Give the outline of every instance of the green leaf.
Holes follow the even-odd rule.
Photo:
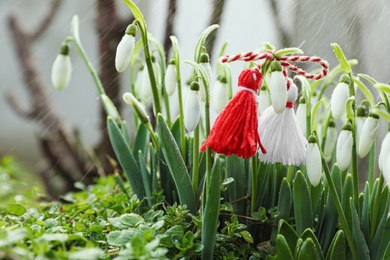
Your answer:
[[[318,252],[316,245],[312,239],[311,238],[307,238],[309,239],[304,240],[302,244],[298,253],[297,258],[299,260],[318,259],[323,259],[323,255]]]
[[[311,116],[311,121],[310,123],[311,127],[311,131],[317,131],[317,123],[319,120],[318,121],[317,116],[320,106],[324,100],[322,97],[315,105],[314,105]]]
[[[309,228],[305,230],[301,236],[301,238],[305,241],[309,239],[314,243],[314,247],[313,250],[317,252],[315,253],[318,257],[314,259],[324,259],[321,247],[317,239],[317,238],[312,229]]]
[[[342,260],[346,259],[346,245],[345,236],[343,230],[339,230],[335,235],[329,248],[326,256],[326,260],[334,260],[332,259]]]
[[[388,218],[384,229],[384,233],[382,237],[377,255],[378,259],[390,259],[390,242],[389,244],[390,238],[390,218]]]
[[[190,178],[186,167],[177,145],[162,115],[158,113],[157,118],[157,126],[158,134],[160,138],[161,146],[162,151],[178,193],[179,199],[181,204],[186,204],[191,213],[194,214],[196,213],[196,204],[195,195],[193,191]]]
[[[280,235],[277,235],[275,240],[276,246],[276,259],[279,260],[287,260],[291,259],[292,260],[294,259],[293,254],[284,236],[279,234]]]
[[[375,99],[373,95],[369,89],[359,78],[355,77],[354,76],[354,81],[355,83],[361,91],[371,106],[373,106],[375,103]]]
[[[302,54],[304,53],[301,49],[297,48],[283,48],[283,49],[276,51],[274,54],[275,57],[279,57],[287,55],[296,54]]]
[[[202,253],[202,259],[212,259],[215,242],[216,234],[218,225],[218,221],[220,201],[220,197],[221,189],[220,191],[221,179],[221,171],[222,165],[218,154],[215,158],[212,170],[211,171],[209,183],[206,182],[204,186],[204,192],[206,195],[206,201],[203,210],[202,225],[202,229],[201,240],[204,247]]]
[[[352,229],[351,227],[353,239],[355,243],[357,248],[357,252],[359,259],[370,259],[369,250],[363,234],[360,228],[360,223],[358,215],[355,207],[353,198],[350,198],[350,205],[352,213]]]
[[[376,107],[373,108],[369,111],[371,112],[378,115],[383,118],[387,120],[390,124],[390,113],[386,111],[380,109]]]
[[[138,155],[139,164],[140,168],[141,177],[143,184],[144,189],[146,198],[147,198],[147,202],[150,208],[152,208],[152,201],[149,199],[152,197],[151,188],[151,176],[147,168],[146,161],[147,160],[143,154],[141,150],[139,150]]]
[[[298,235],[302,234],[306,228],[313,228],[313,218],[312,213],[311,202],[311,198],[308,185],[304,176],[301,171],[297,171],[296,176],[293,182],[293,191],[294,211],[296,223],[296,228]]]
[[[254,241],[253,237],[251,235],[248,231],[244,230],[245,231],[241,231],[240,234],[244,239],[245,241],[249,243],[253,243]]]
[[[139,124],[137,128],[136,133],[134,139],[133,150],[133,154],[138,154],[138,151],[142,151],[143,154],[146,154],[146,151],[148,147],[149,141],[149,133],[147,129],[144,124]]]
[[[58,241],[62,243],[63,243],[68,240],[68,236],[67,234],[63,234],[58,233],[54,234],[44,234],[38,239],[41,239],[45,241]]]
[[[207,38],[211,32],[220,27],[218,26],[220,25],[214,24],[212,25],[211,25],[203,31],[198,39],[197,43],[195,48],[194,61],[199,62],[203,47]]]
[[[142,217],[139,215],[135,213],[128,213],[130,214],[125,214],[121,216],[120,216],[119,220],[121,224],[128,226],[133,227],[137,226],[138,224],[144,221]]]
[[[88,259],[90,260],[97,259],[101,259],[104,255],[104,251],[100,248],[83,248],[85,249],[81,249],[76,252],[70,254],[69,257],[70,260],[84,260]]]
[[[140,22],[142,27],[143,27],[144,31],[146,31],[146,27],[144,18],[142,13],[136,5],[130,0],[123,0],[128,6],[132,12],[134,17],[134,18]]]
[[[288,219],[288,218],[290,214],[292,202],[291,188],[289,183],[287,179],[283,178],[280,189],[277,207],[279,213],[275,220],[275,223],[280,223],[278,222],[282,219]],[[273,238],[275,235],[275,228],[273,231]]]
[[[125,173],[133,192],[141,199],[145,197],[145,190],[144,190],[140,172],[139,168],[129,147],[124,137],[122,132],[119,127],[116,123],[111,117],[107,117],[107,124],[110,141],[116,156]]]
[[[370,199],[370,186],[368,182],[366,182],[366,183],[363,195],[364,197],[362,209],[362,217],[361,215],[362,221],[362,227],[363,233],[365,237],[366,241],[369,241],[370,233],[369,229],[370,225],[370,213],[368,212],[371,212]]]
[[[343,193],[341,197],[342,201],[341,201],[345,216],[348,222],[349,226],[353,225],[352,224],[352,215],[351,210],[349,205],[349,201],[352,196],[353,198],[353,179],[351,174],[347,174],[347,175],[344,182]]]
[[[234,155],[226,157],[226,178],[233,178],[234,182],[228,186],[228,190],[227,190],[229,201],[232,202],[237,200],[247,195],[247,174],[245,168],[244,159]],[[234,211],[238,214],[245,214],[246,212],[247,200],[243,200],[234,204],[233,207]]]
[[[15,215],[17,216],[21,216],[26,212],[26,208],[23,206],[19,204],[9,204],[7,208],[8,215],[9,214]]]
[[[345,74],[348,74],[352,72],[351,69],[351,68],[340,46],[336,43],[332,43],[331,46],[332,47],[337,59],[338,59],[339,62],[342,69]]]
[[[292,251],[290,252],[294,252],[297,245],[298,235],[292,226],[282,219],[282,220],[279,221],[278,228],[278,233],[283,236],[284,240],[287,242],[288,246],[288,248]]]
[[[390,203],[389,196],[389,189],[385,188],[382,193],[378,213],[378,223],[376,227],[376,231],[370,247],[370,250],[372,259],[379,259],[378,257],[379,250],[382,243],[387,243],[387,245],[390,241],[389,236],[385,236],[385,240],[384,238],[384,234],[385,232],[389,233],[390,231],[386,229],[386,225],[389,218],[388,217],[389,207]]]
[[[107,243],[112,246],[124,246],[129,242],[131,241],[135,234],[135,231],[133,230],[122,230],[120,231],[111,231],[107,236]]]

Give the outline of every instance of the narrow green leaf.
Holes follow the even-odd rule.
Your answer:
[[[279,260],[292,260],[294,259],[293,254],[284,236],[279,234],[280,235],[277,235],[275,240],[276,246],[276,259]]]
[[[353,198],[353,179],[351,174],[347,174],[346,178],[344,182],[343,193],[341,197],[342,201],[341,201],[345,216],[348,222],[349,226],[353,225],[352,224],[352,215],[351,210],[349,205],[349,201],[352,196]]]
[[[377,255],[378,258],[376,259],[390,259],[390,218],[388,218],[384,229],[384,233],[382,237]]]
[[[282,220],[279,221],[278,228],[278,234],[282,235],[287,243],[289,248],[290,248],[291,252],[294,252],[297,245],[298,235],[292,226],[282,219]]]
[[[301,238],[305,241],[309,239],[314,243],[314,247],[313,250],[317,252],[315,253],[318,257],[314,259],[324,259],[324,258],[321,247],[317,239],[317,238],[312,229],[309,228],[305,230],[301,236]]]
[[[390,113],[389,113],[386,111],[380,109],[376,107],[375,107],[373,108],[372,108],[370,112],[371,112],[378,115],[383,118],[387,120],[390,124]]]
[[[353,198],[350,198],[350,205],[352,213],[352,229],[351,227],[354,242],[355,242],[357,248],[357,252],[359,259],[370,259],[369,250],[363,234],[360,228],[360,223],[358,215],[355,207]]]
[[[369,102],[371,106],[375,104],[375,99],[373,95],[369,89],[358,77],[354,77],[354,81],[355,83],[361,91],[367,100]]]
[[[291,188],[289,183],[286,178],[283,178],[283,180],[280,188],[278,202],[278,207],[279,215],[276,217],[275,222],[278,223],[280,219],[288,219],[291,209],[292,201]]]
[[[352,96],[350,97],[349,97],[347,102],[346,105],[346,114],[348,119],[353,120],[354,118],[354,113],[355,115],[354,108],[355,98],[356,97]]]
[[[388,84],[380,83],[378,83],[374,85],[374,87],[384,92],[389,95],[390,93],[390,85]]]
[[[140,22],[144,30],[145,31],[146,31],[146,27],[144,18],[142,13],[136,5],[130,0],[123,0],[127,5],[129,7],[133,14],[134,18]]]
[[[220,27],[218,26],[220,25],[214,24],[212,25],[211,25],[203,31],[198,39],[197,43],[195,48],[194,61],[199,62],[200,56],[202,52],[202,49],[204,45],[207,38],[211,32]]]
[[[111,117],[107,117],[107,125],[110,141],[116,156],[125,173],[133,192],[141,199],[145,197],[145,192],[143,188],[140,172],[139,168],[129,147],[119,127],[115,121]]]
[[[351,68],[340,46],[336,43],[332,43],[331,46],[332,47],[336,57],[337,58],[339,62],[341,67],[345,74],[348,74],[352,72],[351,69]]]
[[[305,178],[301,171],[298,171],[295,178],[293,182],[293,191],[294,211],[296,224],[296,228],[298,235],[302,234],[306,228],[313,228],[313,218],[311,204],[312,206],[310,192]]]
[[[192,189],[191,180],[188,173],[187,169],[181,155],[178,147],[162,115],[158,113],[157,118],[157,127],[159,138],[160,136],[161,147],[163,154],[169,169],[177,190],[179,198],[181,204],[186,204],[191,213],[194,214],[196,213],[196,206],[195,195]]]
[[[137,151],[142,151],[143,154],[145,154],[148,147],[149,141],[149,133],[147,129],[144,124],[139,124],[137,128],[136,133],[134,139],[133,150],[133,154],[137,154],[139,152]]]
[[[346,245],[345,236],[343,230],[339,230],[334,237],[331,244],[326,256],[326,260],[342,260],[346,259]]]
[[[311,131],[317,131],[317,123],[318,121],[317,116],[320,106],[324,100],[323,98],[319,100],[314,106],[312,111],[311,120],[310,125],[311,123]]]
[[[312,239],[311,238],[307,238],[309,239],[304,240],[301,246],[296,259],[300,260],[315,259],[323,259],[323,255],[318,252],[316,245]]]
[[[274,54],[275,57],[279,57],[287,55],[298,54],[302,54],[304,53],[301,49],[297,48],[283,48],[283,49],[276,51]]]
[[[220,161],[219,156],[216,156],[213,167],[211,172],[211,176],[209,185],[209,189],[207,191],[207,185],[204,186],[207,197],[203,211],[202,222],[202,231],[201,240],[204,247],[202,253],[202,259],[213,259],[213,254],[218,223],[219,210],[220,202],[220,196],[221,174],[221,170],[222,166]]]
[[[384,235],[385,231],[390,232],[389,230],[386,230],[386,225],[389,218],[388,216],[389,212],[389,207],[390,203],[389,196],[389,189],[385,188],[382,193],[381,198],[380,204],[378,212],[378,219],[375,234],[370,247],[371,257],[373,259],[380,259],[378,254],[380,249],[381,243],[389,243],[390,241],[390,240],[389,236],[385,237],[385,239],[384,240]]]
[[[364,199],[362,209],[362,227],[363,233],[365,237],[366,241],[370,241],[370,233],[369,229],[370,225],[370,213],[368,212],[371,212],[370,199],[370,186],[368,182],[367,181],[365,186],[364,193]]]
[[[153,205],[152,204],[151,197],[152,199],[151,186],[151,182],[152,182],[150,173],[149,172],[146,165],[146,159],[141,150],[139,150],[138,153],[138,157],[140,169],[141,178],[143,183],[143,186],[145,191],[145,195],[147,199],[147,200],[148,205],[151,209]]]
[[[229,201],[232,202],[237,200],[247,195],[247,174],[245,168],[244,159],[234,155],[226,157],[226,177],[228,178],[230,177],[234,179],[234,182],[229,185],[227,190],[228,194]],[[233,204],[233,208],[236,214],[245,214],[246,212],[247,201],[245,200],[240,201],[240,202]]]

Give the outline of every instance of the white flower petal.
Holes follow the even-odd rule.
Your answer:
[[[341,117],[345,114],[346,110],[346,104],[349,97],[349,88],[347,84],[343,82],[340,82],[334,89],[334,90],[331,97],[331,109],[333,117],[337,119]]]
[[[218,79],[214,86],[213,91],[213,99],[212,101],[215,111],[218,113],[222,111],[229,101],[229,95],[227,86],[223,83],[220,81]]]
[[[115,63],[116,69],[119,73],[123,72],[127,67],[130,61],[134,48],[135,44],[135,40],[134,36],[129,35],[125,34],[122,38],[117,47],[115,59]]]
[[[270,106],[271,106],[271,102],[270,95],[267,89],[266,88],[264,89],[260,89],[259,97],[258,110],[258,114],[261,115],[264,111],[264,110]]]
[[[385,174],[390,181],[390,173],[389,168],[386,168],[385,165],[389,160],[390,162],[390,132],[388,132],[382,142],[381,149],[379,154],[378,165],[380,170],[381,170],[384,177],[385,177]]]
[[[351,160],[352,152],[352,147],[353,141],[352,136],[352,132],[348,130],[342,130],[339,136],[337,141],[336,154],[336,159],[339,169],[342,171],[346,170],[350,164]]]
[[[69,55],[58,54],[53,64],[51,74],[51,80],[53,85],[57,90],[61,90],[65,89],[69,82],[70,81],[72,68],[71,61]]]
[[[142,105],[131,93],[127,92],[123,94],[123,99],[128,105],[132,106],[135,111],[142,122],[145,123],[149,122],[149,117],[146,112],[144,107]]]
[[[357,116],[355,120],[356,137],[356,147],[359,149],[361,135],[363,126],[365,121],[366,121],[366,117],[362,116]]]
[[[150,81],[149,74],[147,67],[145,66],[142,72],[142,83],[139,88],[138,91],[139,98],[140,98],[142,103],[146,105],[147,104],[148,104],[151,98],[152,94],[152,90]]]
[[[331,159],[337,142],[338,134],[337,129],[334,127],[328,127],[326,133],[326,138],[324,150],[324,155],[325,159],[329,162]]]
[[[175,64],[169,64],[167,67],[167,69],[165,75],[165,87],[168,95],[171,96],[172,96],[177,86],[177,81],[176,76],[177,78],[176,68]]]
[[[308,176],[310,182],[313,186],[317,186],[320,182],[322,174],[322,165],[320,152],[318,147],[316,143],[310,143],[307,145],[306,156],[306,168]]]
[[[282,72],[280,71],[275,71],[271,73],[269,81],[270,94],[271,98],[272,105],[276,113],[281,113],[284,111],[287,101],[287,91],[286,80]]]
[[[371,116],[369,116],[365,122],[363,126],[362,131],[360,137],[358,149],[359,155],[361,158],[366,156],[369,152],[375,140],[378,133],[379,127],[379,121],[378,119]]]
[[[185,105],[184,116],[184,120],[185,128],[186,128],[188,132],[192,132],[195,129],[199,122],[200,114],[200,99],[198,93],[195,91],[190,90],[187,95]]]

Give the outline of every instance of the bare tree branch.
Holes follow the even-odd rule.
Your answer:
[[[34,31],[30,32],[30,37],[34,40],[35,40],[41,36],[47,29],[51,23],[60,6],[64,1],[56,0],[52,0],[52,2],[44,17],[38,26],[36,26],[36,28]]]
[[[213,3],[213,8],[212,15],[210,20],[209,25],[216,24],[220,24],[225,5],[225,0],[214,0]],[[211,58],[214,50],[215,41],[217,36],[218,30],[213,30],[208,37],[206,45],[207,50]]]
[[[174,34],[173,29],[177,11],[177,0],[169,0],[168,6],[168,10],[165,25],[165,29],[164,44],[163,42],[164,49],[166,52],[166,54],[168,54],[171,48],[172,42],[171,44],[170,36]]]
[[[280,43],[281,47],[289,47],[291,44],[291,40],[290,36],[286,30],[284,28],[281,23],[281,19],[277,4],[277,0],[268,0],[270,1],[271,9],[274,19],[274,23],[278,29],[276,30],[279,34]]]

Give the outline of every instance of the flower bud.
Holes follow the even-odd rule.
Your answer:
[[[146,124],[150,122],[149,117],[146,112],[144,108],[141,104],[131,93],[127,92],[123,95],[123,99],[128,105],[132,106],[139,118],[143,124]]]
[[[172,59],[169,63],[166,71],[164,80],[167,93],[170,96],[172,96],[177,86],[177,77],[175,61]]]
[[[361,132],[358,149],[359,156],[362,158],[366,156],[369,152],[375,140],[378,133],[379,127],[379,116],[375,114],[370,113],[363,126]]]
[[[320,182],[322,174],[322,167],[321,156],[318,145],[317,144],[315,136],[311,135],[308,140],[307,148],[306,153],[306,169],[308,177],[310,182],[313,186],[317,186]]]
[[[367,111],[366,107],[364,106],[360,106],[357,110],[355,122],[355,128],[356,134],[355,133],[356,142],[356,146],[358,150],[359,148],[361,135],[363,126],[365,121],[366,121]]]
[[[269,92],[266,86],[262,86],[260,90],[259,96],[258,109],[258,114],[261,115],[264,111],[264,110],[270,106],[271,106],[271,101]]]
[[[379,154],[378,165],[381,172],[386,182],[386,183],[390,185],[390,132],[388,132],[382,142],[381,149]]]
[[[301,129],[303,134],[306,138],[307,135],[306,130],[306,110],[307,112],[306,106],[306,102],[304,97],[301,97],[299,101],[299,103],[298,107],[296,111],[296,115],[297,117],[298,123]]]
[[[281,113],[284,111],[287,101],[287,90],[286,81],[285,77],[282,72],[282,68],[279,62],[277,61],[273,61],[271,65],[271,73],[270,78],[268,84],[270,91],[270,93],[272,105],[276,113]]]
[[[348,123],[346,124],[345,124],[337,140],[336,155],[336,159],[339,169],[342,171],[346,170],[350,164],[351,159],[352,155],[352,147],[353,143],[352,134],[352,126]]]
[[[229,96],[227,83],[225,78],[220,78],[222,79],[218,79],[215,84],[213,90],[213,103],[215,111],[218,113],[222,111],[229,101]]]
[[[136,27],[134,24],[130,24],[127,28],[125,34],[122,38],[118,45],[116,50],[115,63],[116,70],[120,73],[124,71],[127,67],[130,61],[135,45],[135,39]]]
[[[338,118],[342,117],[346,112],[346,104],[348,100],[349,96],[349,88],[348,84],[349,80],[349,76],[343,75],[340,80],[340,81],[334,89],[334,90],[331,97],[331,109],[333,117],[337,119]]]
[[[209,55],[206,53],[202,53],[200,57],[200,64],[204,69],[206,73],[208,84],[210,85],[212,77],[212,70],[209,61]],[[206,99],[205,87],[202,80],[200,80],[199,83],[200,83],[200,87],[199,92],[201,100],[204,102]]]
[[[195,129],[199,122],[200,114],[200,100],[198,92],[200,87],[198,83],[196,82],[192,82],[190,88],[191,88],[188,93],[186,98],[184,114],[184,125],[188,132],[192,132]]]
[[[331,160],[337,141],[338,134],[337,130],[335,126],[335,122],[334,121],[330,121],[327,128],[326,133],[326,138],[324,150],[324,155],[325,159],[329,162]]]
[[[108,116],[110,116],[114,121],[118,122],[119,121],[120,123],[120,117],[119,113],[117,109],[111,100],[107,95],[103,94],[101,96],[101,100],[105,109],[106,112]]]
[[[72,68],[71,61],[69,55],[69,47],[65,42],[61,47],[60,52],[57,56],[53,64],[51,74],[51,80],[53,85],[57,90],[61,90],[65,89],[68,84],[70,80]]]

